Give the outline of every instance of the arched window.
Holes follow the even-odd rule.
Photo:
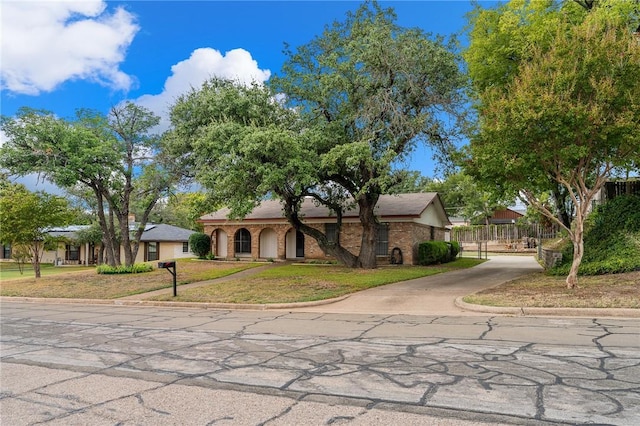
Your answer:
[[[240,228],[236,233],[234,238],[235,254],[251,254],[251,235],[249,231],[244,228]]]

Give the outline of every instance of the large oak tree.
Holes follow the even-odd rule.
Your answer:
[[[281,73],[270,80],[268,89],[259,86],[243,87],[227,81],[213,80],[179,99],[172,111],[174,151],[190,164],[198,180],[220,200],[230,205],[234,214],[241,217],[266,195],[273,195],[282,201],[285,215],[294,227],[316,239],[321,248],[349,266],[371,268],[376,266],[375,244],[377,237],[377,221],[375,209],[380,194],[389,192],[403,175],[395,171],[419,143],[427,143],[445,155],[450,148],[461,101],[462,75],[452,46],[419,30],[399,27],[391,10],[383,10],[375,3],[366,3],[341,22],[336,22],[307,44],[286,51],[287,59]],[[347,209],[359,208],[362,237],[359,254],[354,254],[341,247],[338,238],[329,240],[323,232],[306,225],[298,212],[306,196],[336,213],[340,230],[341,214]]]

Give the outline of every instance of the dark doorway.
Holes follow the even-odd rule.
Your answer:
[[[305,238],[303,233],[299,231],[296,231],[296,257],[301,258],[305,257],[304,248],[304,242]]]

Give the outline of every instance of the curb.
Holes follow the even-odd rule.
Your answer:
[[[461,309],[474,312],[496,314],[520,316],[563,316],[586,317],[605,317],[628,318],[640,318],[640,309],[624,308],[555,308],[533,307],[501,307],[472,304],[462,301],[464,296],[455,298],[454,304]]]
[[[327,305],[347,299],[351,295],[345,295],[337,298],[316,301],[289,303],[257,304],[244,304],[197,302],[148,301],[140,300],[129,300],[115,299],[111,300],[97,299],[34,298],[28,297],[12,297],[4,296],[0,297],[0,302],[11,301],[30,303],[73,304],[101,305],[124,306],[200,308],[223,310],[280,310]],[[517,316],[561,316],[584,317],[604,317],[627,318],[631,319],[640,318],[640,309],[622,308],[553,308],[531,307],[501,307],[472,304],[462,301],[463,297],[457,297],[454,302],[455,306],[463,310],[480,313]]]
[[[341,301],[349,297],[349,294],[335,298],[316,301],[288,303],[258,304],[215,303],[203,302],[183,302],[161,301],[130,300],[116,299],[105,300],[103,299],[76,299],[54,298],[12,297],[4,296],[0,297],[0,302],[9,301],[13,301],[29,303],[73,304],[102,305],[125,306],[173,307],[194,308],[201,308],[225,310],[278,310],[319,306],[333,303]]]

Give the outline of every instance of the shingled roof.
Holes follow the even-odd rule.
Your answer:
[[[171,242],[182,242],[189,241],[189,238],[195,231],[190,230],[166,224],[148,224],[145,229],[141,237],[141,241],[146,242],[160,242],[164,241]]]
[[[427,207],[435,201],[442,204],[437,193],[431,192],[429,193],[417,193],[390,195],[381,195],[376,207],[376,215],[381,218],[419,218]],[[281,202],[276,200],[265,200],[242,220],[247,221],[259,221],[284,219]],[[316,205],[311,198],[306,198],[302,204],[301,213],[305,220],[318,220],[335,217],[326,207]],[[199,221],[206,222],[228,222],[229,208],[223,208],[213,213],[202,216]],[[355,209],[345,212],[342,218],[358,218],[357,206]]]

